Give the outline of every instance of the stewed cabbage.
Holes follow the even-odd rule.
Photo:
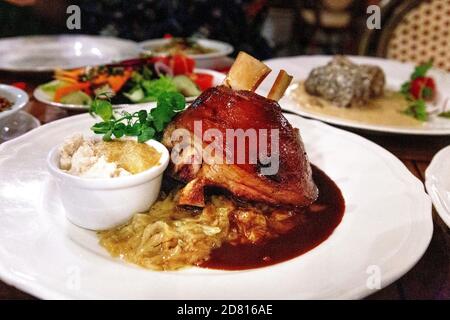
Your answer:
[[[218,248],[227,237],[229,229],[229,215],[234,207],[231,201],[222,196],[213,196],[207,206],[200,211],[176,206],[176,192],[171,193],[160,199],[153,205],[148,213],[135,214],[133,218],[125,225],[112,230],[104,231],[99,233],[101,245],[107,249],[111,255],[146,268],[158,270],[172,270],[200,263],[208,258],[212,249]]]

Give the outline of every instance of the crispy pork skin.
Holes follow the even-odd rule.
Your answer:
[[[222,142],[223,152],[221,158],[223,163],[211,161],[194,164],[189,163],[195,156],[195,151],[202,147],[193,143],[190,149],[185,149],[180,157],[183,161],[171,164],[168,172],[172,177],[186,183],[179,201],[180,205],[204,206],[204,187],[217,187],[228,190],[235,198],[281,206],[306,206],[315,201],[318,195],[318,190],[312,178],[311,168],[299,134],[298,130],[293,128],[282,114],[281,109],[277,102],[263,97],[251,91],[236,90],[223,86],[211,88],[204,92],[183,112],[178,115],[166,129],[164,133],[163,142],[170,151],[175,145],[171,135],[175,129],[186,129],[192,136],[201,134],[200,140],[203,147],[211,142],[201,139],[207,129],[218,129],[224,138]],[[277,129],[279,137],[278,146],[272,141],[269,132],[267,138],[257,135],[257,146],[263,138],[267,141],[266,151],[269,156],[278,155],[278,170],[267,175],[263,169],[275,164],[250,161],[255,152],[262,152],[261,147],[256,151],[250,147],[247,139],[245,146],[236,142],[233,147],[227,144],[227,129],[257,130],[264,129],[268,130]],[[236,163],[238,152],[245,152],[245,163]],[[194,125],[195,121],[201,121],[201,131],[194,131]],[[224,160],[226,154],[233,154],[231,163]]]

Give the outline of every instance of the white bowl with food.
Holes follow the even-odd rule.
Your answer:
[[[157,198],[160,190],[163,173],[169,162],[169,152],[162,144],[155,140],[150,140],[144,143],[140,143],[130,139],[121,139],[105,142],[99,138],[91,136],[85,137],[79,133],[67,139],[63,144],[54,147],[50,152],[47,158],[47,164],[50,172],[56,180],[62,202],[65,209],[67,218],[75,225],[92,230],[102,230],[112,228],[126,222],[134,213],[147,211]]]
[[[5,118],[13,114],[23,108],[27,103],[29,99],[26,92],[16,87],[2,84],[0,84],[0,119]]]
[[[220,41],[208,39],[173,38],[161,38],[159,39],[153,39],[140,42],[139,45],[143,53],[161,56],[170,55],[176,53],[182,53],[187,55],[195,60],[197,68],[214,69],[221,61],[223,59],[234,51],[233,45]]]

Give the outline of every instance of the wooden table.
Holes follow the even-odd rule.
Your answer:
[[[437,214],[433,211],[434,233],[430,244],[425,254],[412,270],[392,284],[368,297],[368,299],[450,299],[450,231]],[[381,135],[355,131],[357,133],[387,149],[399,158],[415,176],[424,182],[424,172],[435,153],[442,148],[450,144],[450,137],[426,137],[395,135]],[[25,109],[40,120],[42,124],[76,114],[74,113],[44,105],[32,99]],[[33,297],[0,281],[0,299],[33,299]],[[0,83],[10,83],[24,80],[12,75],[0,75]],[[42,83],[45,79],[27,79],[27,90],[30,94],[36,83]]]

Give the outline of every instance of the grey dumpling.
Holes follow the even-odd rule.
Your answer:
[[[315,68],[310,73],[305,82],[305,89],[309,94],[321,97],[335,104],[340,107],[348,107],[352,105],[358,105],[365,104],[370,99],[382,95],[385,82],[385,78],[383,70],[377,66],[369,65],[358,65],[353,63],[347,58],[343,56],[335,56],[327,65]]]

